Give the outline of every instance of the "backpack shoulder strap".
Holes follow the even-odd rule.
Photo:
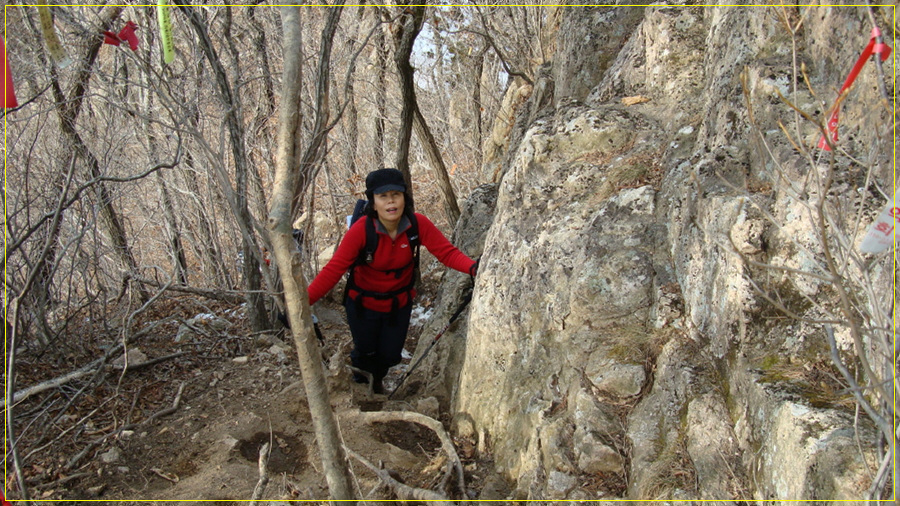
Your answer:
[[[419,234],[419,229],[417,217],[416,218],[415,213],[409,213],[408,218],[411,226],[407,232],[408,239],[411,247],[417,248],[421,244],[421,240]]]
[[[421,240],[419,232],[418,220],[414,212],[408,215],[411,225],[407,233],[410,246],[413,250],[414,262],[414,269],[418,272],[420,260],[420,250]],[[418,275],[415,273],[414,277]]]
[[[373,219],[369,217],[366,217],[365,229],[366,233],[366,240],[364,248],[360,250],[360,254],[357,263],[361,265],[371,263],[374,259],[374,255],[378,245],[378,236]]]
[[[355,282],[355,267],[362,265],[367,265],[373,261],[375,252],[378,244],[378,235],[376,232],[373,220],[369,217],[363,217],[366,237],[365,245],[360,249],[355,263],[350,267],[347,282],[345,286],[343,297],[343,301],[346,302],[348,298],[350,288],[359,289]]]

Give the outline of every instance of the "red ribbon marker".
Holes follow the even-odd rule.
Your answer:
[[[885,44],[880,44],[875,40],[881,36],[881,30],[876,26],[872,31],[871,39],[852,69],[839,92],[839,97],[843,96],[845,91],[849,88],[858,76],[869,57],[875,54],[880,55],[882,61],[886,60],[891,54],[891,48]],[[831,137],[832,143],[836,143],[838,139],[838,128],[840,105],[839,101],[835,106],[827,125],[827,129]],[[818,148],[823,149],[827,151],[831,150],[824,134],[818,144]]]
[[[118,34],[108,31],[103,32],[104,36],[104,43],[116,46],[119,46],[121,42],[127,41],[131,50],[135,52],[138,47],[139,41],[134,31],[139,27],[133,22],[129,20]]]
[[[11,506],[11,503],[8,502],[3,494],[2,490],[1,492],[0,490],[0,503],[2,503],[2,506]]]
[[[5,43],[2,37],[0,37],[0,49],[3,53],[3,62],[2,71],[4,75],[4,90],[2,108],[14,108],[19,106],[15,95],[11,71],[6,54]]]

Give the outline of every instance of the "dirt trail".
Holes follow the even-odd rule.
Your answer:
[[[240,501],[250,499],[259,479],[258,456],[261,445],[270,441],[272,450],[268,462],[269,482],[262,497],[269,500],[297,500],[326,499],[328,495],[291,336],[282,332],[246,338],[227,356],[213,357],[180,373],[185,385],[182,402],[177,412],[106,441],[80,470],[84,476],[61,485],[39,488],[36,497],[48,499],[92,499],[148,501],[189,500]],[[353,384],[346,366],[351,343],[341,308],[333,304],[317,310],[326,344],[322,352],[333,402],[346,445],[370,461],[381,464],[404,483],[414,487],[440,489],[446,481],[446,459],[436,434],[423,426],[403,421],[367,425],[361,420],[358,411],[418,411],[448,424],[447,416],[437,412],[437,401],[410,398],[388,401],[385,395],[370,395],[366,385]],[[472,441],[454,441],[466,469],[468,494],[476,494],[489,468],[488,463],[475,461]],[[369,499],[390,499],[396,497],[364,466],[353,460],[352,467],[360,496]],[[161,396],[171,399],[177,384],[168,372]],[[393,371],[384,382],[390,392],[404,372],[403,368]],[[414,325],[405,349],[413,350],[421,327]],[[156,372],[150,370],[135,380],[152,386]]]

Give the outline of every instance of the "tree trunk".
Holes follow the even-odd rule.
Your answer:
[[[444,208],[450,224],[455,225],[461,214],[446,166],[441,156],[439,148],[428,126],[424,117],[416,104],[414,104],[414,124],[416,133],[425,149],[426,154],[431,166],[444,202]]]
[[[483,155],[482,148],[484,137],[482,122],[484,107],[482,100],[481,84],[484,78],[485,59],[486,51],[482,50],[475,55],[473,93],[472,98],[473,102],[474,124],[476,128],[475,139],[476,141],[472,151],[475,157],[474,166],[478,174],[482,171]]]
[[[175,272],[178,282],[184,285],[188,285],[187,262],[180,231],[172,199],[162,172],[157,172],[157,179],[160,196],[164,212],[168,243]]]
[[[265,176],[274,174],[274,161],[272,155],[274,151],[274,131],[269,120],[276,107],[276,99],[267,42],[269,35],[256,15],[256,6],[247,7],[246,12],[254,33],[255,56],[259,58],[257,65],[262,84],[262,96],[256,99],[256,113],[251,125],[251,132],[257,141],[252,143],[251,156],[252,162],[249,176],[256,203],[255,211],[261,221],[268,214],[267,195],[266,189],[269,182]]]
[[[331,406],[317,340],[314,335],[300,253],[294,246],[292,235],[292,211],[296,196],[297,180],[302,179],[296,168],[299,157],[300,121],[299,103],[302,86],[302,34],[299,7],[281,7],[284,36],[284,64],[282,97],[278,120],[275,182],[268,221],[268,226],[277,264],[282,276],[288,317],[298,352],[299,361],[318,446],[323,459],[324,471],[332,498],[336,500],[352,500],[354,496],[347,458],[342,446],[340,432]]]
[[[172,260],[175,276],[179,283],[185,286],[188,282],[188,267],[182,239],[181,229],[178,222],[174,204],[163,172],[156,172],[157,185],[164,214],[165,226],[170,256]],[[138,92],[141,98],[141,106],[144,112],[142,117],[143,129],[147,137],[149,160],[155,160],[157,151],[157,137],[150,119],[152,112],[153,101],[150,91],[152,87],[150,80],[152,73],[151,69],[153,40],[152,33],[145,36],[148,48],[141,79],[143,86]],[[145,15],[145,21],[149,21],[150,15]]]
[[[357,173],[356,159],[358,151],[358,112],[355,100],[355,83],[354,74],[350,73],[347,77],[348,81],[346,84],[347,108],[347,135],[346,152],[348,173],[352,175]],[[348,53],[353,54],[356,48],[355,42],[358,37],[363,25],[363,16],[366,9],[358,8],[356,22],[357,26],[356,37],[351,38],[348,42]]]
[[[256,46],[256,53],[260,60],[261,76],[263,84],[265,100],[262,101],[262,113],[267,117],[275,109],[276,99],[268,55],[267,36],[266,32],[262,25],[256,17],[256,6],[251,6],[247,8],[247,14],[251,24],[256,32],[255,42]]]
[[[425,5],[406,7],[397,23],[397,27],[394,33],[395,45],[395,53],[394,57],[401,81],[402,103],[401,121],[398,136],[398,144],[395,162],[396,168],[402,172],[408,189],[408,194],[413,201],[406,204],[414,211],[413,189],[409,163],[409,151],[416,106],[414,75],[414,70],[410,62],[410,58],[415,40],[424,23]]]
[[[316,170],[316,164],[321,161],[330,127],[329,123],[330,83],[330,60],[334,37],[344,6],[338,5],[329,9],[325,26],[322,33],[320,49],[320,56],[317,75],[316,92],[315,100],[316,104],[316,117],[311,140],[300,161],[301,170],[294,189],[296,195],[301,197],[305,194],[305,190],[315,178]],[[294,209],[294,216],[299,215],[298,209]],[[298,199],[298,208],[302,203]]]
[[[376,165],[373,169],[384,166],[386,158],[384,152],[386,104],[387,100],[386,85],[387,45],[386,45],[384,29],[379,29],[376,33],[374,45],[376,56],[375,70],[376,74],[375,85],[375,103],[376,109],[374,121],[374,156]],[[376,16],[380,16],[381,8],[375,8]]]
[[[182,5],[180,8],[188,18],[198,37],[200,45],[213,70],[220,97],[224,104],[226,125],[228,131],[234,164],[234,179],[233,204],[236,220],[242,232],[242,270],[248,307],[247,312],[251,328],[255,331],[261,331],[270,327],[261,290],[262,286],[259,260],[261,253],[254,235],[252,218],[248,209],[247,186],[248,159],[246,155],[243,124],[240,113],[241,107],[237,95],[233,94],[226,72],[209,37],[206,24],[194,8]]]
[[[204,275],[211,286],[223,286],[229,289],[235,288],[235,284],[221,254],[222,249],[217,238],[214,223],[202,202],[200,187],[197,179],[193,155],[189,147],[185,155],[185,164],[187,168],[184,174],[184,181],[188,189],[188,193],[196,203],[197,214],[196,221],[192,226],[195,239],[193,246],[198,258],[202,261]]]
[[[6,379],[6,390],[5,394],[7,399],[13,399],[15,390],[16,370],[16,351],[19,344],[17,338],[20,334],[18,327],[18,319],[19,297],[15,297],[10,303],[7,309],[11,318],[5,321],[5,332],[9,347],[8,363],[5,371]],[[24,473],[23,464],[20,458],[15,436],[15,418],[13,414],[14,407],[11,402],[5,411],[6,424],[5,431],[5,436],[10,445],[9,455],[11,458],[21,496],[28,505],[30,500]],[[23,292],[27,291],[27,286]]]

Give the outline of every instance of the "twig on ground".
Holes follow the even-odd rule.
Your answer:
[[[87,472],[82,472],[80,473],[76,473],[59,479],[52,482],[39,484],[35,485],[33,489],[39,490],[52,489],[58,486],[63,485],[71,481],[95,475],[97,473]]]
[[[270,444],[267,442],[260,448],[258,461],[259,479],[254,489],[251,500],[255,502],[260,500],[269,480],[267,465],[270,447]]]
[[[140,283],[159,288],[163,291],[170,291],[186,293],[202,296],[211,299],[219,300],[231,303],[241,303],[244,299],[245,291],[221,290],[217,290],[200,288],[183,285],[160,283],[152,279],[135,276],[131,277]]]
[[[16,404],[34,395],[66,384],[72,381],[89,375],[98,373],[108,362],[122,350],[123,344],[119,343],[107,350],[104,356],[76,370],[63,375],[20,390],[12,396],[12,403]],[[148,366],[186,354],[186,351],[150,360],[141,364],[129,365],[128,371]],[[160,324],[170,321],[172,319],[165,319],[150,325],[131,336],[132,343],[136,338],[144,336]],[[8,400],[4,399],[0,402],[0,406],[5,407]]]
[[[165,356],[159,357],[135,364],[128,364],[126,372],[130,372],[136,370],[154,365],[159,363],[186,355],[191,352],[177,352]],[[125,364],[121,365],[112,366],[116,369],[125,369]]]
[[[154,467],[149,470],[160,477],[173,483],[177,483],[181,480],[178,476],[172,473],[167,473],[158,468]]]
[[[61,386],[71,381],[96,372],[109,358],[110,354],[108,353],[104,356],[77,370],[16,392],[11,399],[12,403],[16,404],[35,394],[54,388]],[[6,400],[4,399],[0,406],[6,406]],[[120,349],[122,345],[117,345],[113,349]]]

